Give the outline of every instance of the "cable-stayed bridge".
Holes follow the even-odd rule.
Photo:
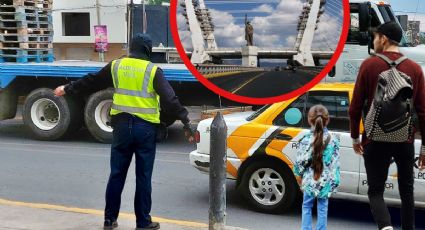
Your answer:
[[[320,20],[328,20],[324,17],[326,0],[306,0],[298,19],[296,40],[293,47],[281,48],[271,48],[252,46],[248,46],[233,48],[223,48],[218,45],[214,33],[215,29],[214,20],[210,11],[203,0],[180,0],[179,3],[182,9],[182,13],[186,20],[190,34],[193,51],[186,52],[190,55],[192,64],[199,64],[212,63],[222,59],[242,59],[242,66],[256,67],[258,64],[258,59],[289,59],[302,66],[315,66],[315,60],[320,59],[330,59],[334,52],[334,48],[332,48],[327,44],[320,49],[313,49],[313,42]],[[337,12],[341,10],[340,6],[331,5],[327,8],[331,11]],[[230,1],[221,1],[224,4],[233,2]]]

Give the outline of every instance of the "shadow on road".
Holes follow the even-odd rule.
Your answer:
[[[340,220],[348,222],[369,223],[374,223],[370,210],[369,204],[361,202],[336,199],[331,199],[329,203],[329,208],[328,213],[330,221],[335,220]],[[258,212],[250,207],[245,199],[235,190],[236,182],[230,180],[227,184],[227,205],[232,208],[248,210],[253,213],[258,213],[255,215],[274,215],[272,214],[266,214]],[[276,215],[281,215],[287,217],[293,217],[300,218],[301,222],[301,201],[292,208],[292,209],[284,213],[273,214]],[[390,213],[393,221],[393,225],[397,228],[401,228],[400,208],[394,207],[389,207]],[[416,209],[416,230],[425,229],[425,221],[423,221],[425,217],[425,210]],[[313,215],[316,215],[315,210]]]
[[[329,213],[336,218],[350,219],[354,221],[373,222],[373,218],[370,211],[369,204],[367,203],[339,200],[333,200],[330,205]],[[390,212],[394,227],[401,228],[400,208],[396,207],[389,207]],[[416,221],[416,229],[425,229],[425,220],[424,222],[425,214],[425,210],[417,209],[415,215]],[[351,215],[347,215],[348,209],[350,214]]]

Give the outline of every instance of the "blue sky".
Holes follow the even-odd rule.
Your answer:
[[[204,0],[207,7],[211,11],[216,28],[214,33],[219,47],[239,47],[245,45],[244,34],[244,20],[245,14],[248,14],[248,18],[252,23],[254,27],[254,43],[260,47],[293,47],[298,33],[296,29],[299,15],[300,15],[303,7],[307,0]],[[324,8],[325,12],[322,16],[317,30],[315,34],[315,39],[314,43],[317,49],[334,50],[338,42],[342,24],[342,7],[341,0],[328,0]],[[180,35],[186,48],[190,49],[190,39],[184,19],[179,13],[178,20]]]
[[[392,6],[394,11],[414,12],[416,12],[416,9],[419,1],[419,3],[418,11],[425,13],[425,2],[422,0],[391,0],[387,2],[390,2]]]
[[[394,12],[395,10],[396,15],[404,14],[408,14],[409,16],[409,20],[413,20],[414,19],[420,21],[421,21],[421,31],[425,31],[425,1],[421,0],[389,0],[388,2],[392,5],[393,9]],[[414,13],[417,12],[416,14]]]

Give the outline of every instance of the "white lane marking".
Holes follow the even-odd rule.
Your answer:
[[[266,130],[265,132],[254,144],[249,150],[248,152],[249,156],[253,156],[252,155],[266,140],[273,132],[279,128],[278,126],[273,126]],[[267,136],[264,136],[265,135]]]
[[[39,148],[39,147],[54,148],[61,150],[66,149],[70,149],[74,150],[76,149],[95,150],[110,151],[110,147],[89,147],[75,146],[59,145],[51,144],[53,145],[39,144],[30,144],[14,142],[0,142],[0,146],[4,145],[11,146],[25,146]],[[186,155],[189,155],[190,150],[188,153],[181,152],[167,151],[165,151],[157,150],[157,155],[158,153],[167,154]],[[76,145],[79,143],[75,143]],[[0,147],[0,149],[2,148],[4,147]]]
[[[0,147],[0,152],[1,150],[12,151],[18,151],[18,153],[22,153],[26,152],[33,153],[33,152],[42,153],[52,154],[60,156],[68,156],[72,157],[73,156],[92,157],[96,157],[109,158],[111,154],[90,154],[76,153],[74,152],[70,153],[66,153],[59,151],[48,150],[30,149],[19,148],[11,147]],[[168,160],[163,159],[156,157],[155,161],[169,163],[180,163],[189,164],[189,160],[186,161]]]

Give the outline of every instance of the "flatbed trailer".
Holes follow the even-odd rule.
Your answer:
[[[102,142],[110,142],[112,129],[110,125],[109,111],[112,101],[113,89],[102,90],[89,95],[66,95],[62,97],[55,97],[52,90],[58,86],[80,78],[90,73],[95,73],[108,63],[85,61],[56,61],[48,63],[0,63],[0,120],[11,119],[15,117],[17,110],[18,98],[24,98],[22,113],[24,123],[34,138],[42,140],[56,140],[71,135],[85,125],[94,138]],[[183,64],[157,64],[163,71],[166,78],[173,87],[185,94],[183,89],[187,86],[191,92],[202,91],[202,86]],[[182,99],[183,104],[189,105],[194,101]],[[168,125],[172,124],[175,120],[163,118]],[[208,100],[203,102],[198,99],[197,104],[209,104]],[[190,98],[194,98],[192,93]]]

